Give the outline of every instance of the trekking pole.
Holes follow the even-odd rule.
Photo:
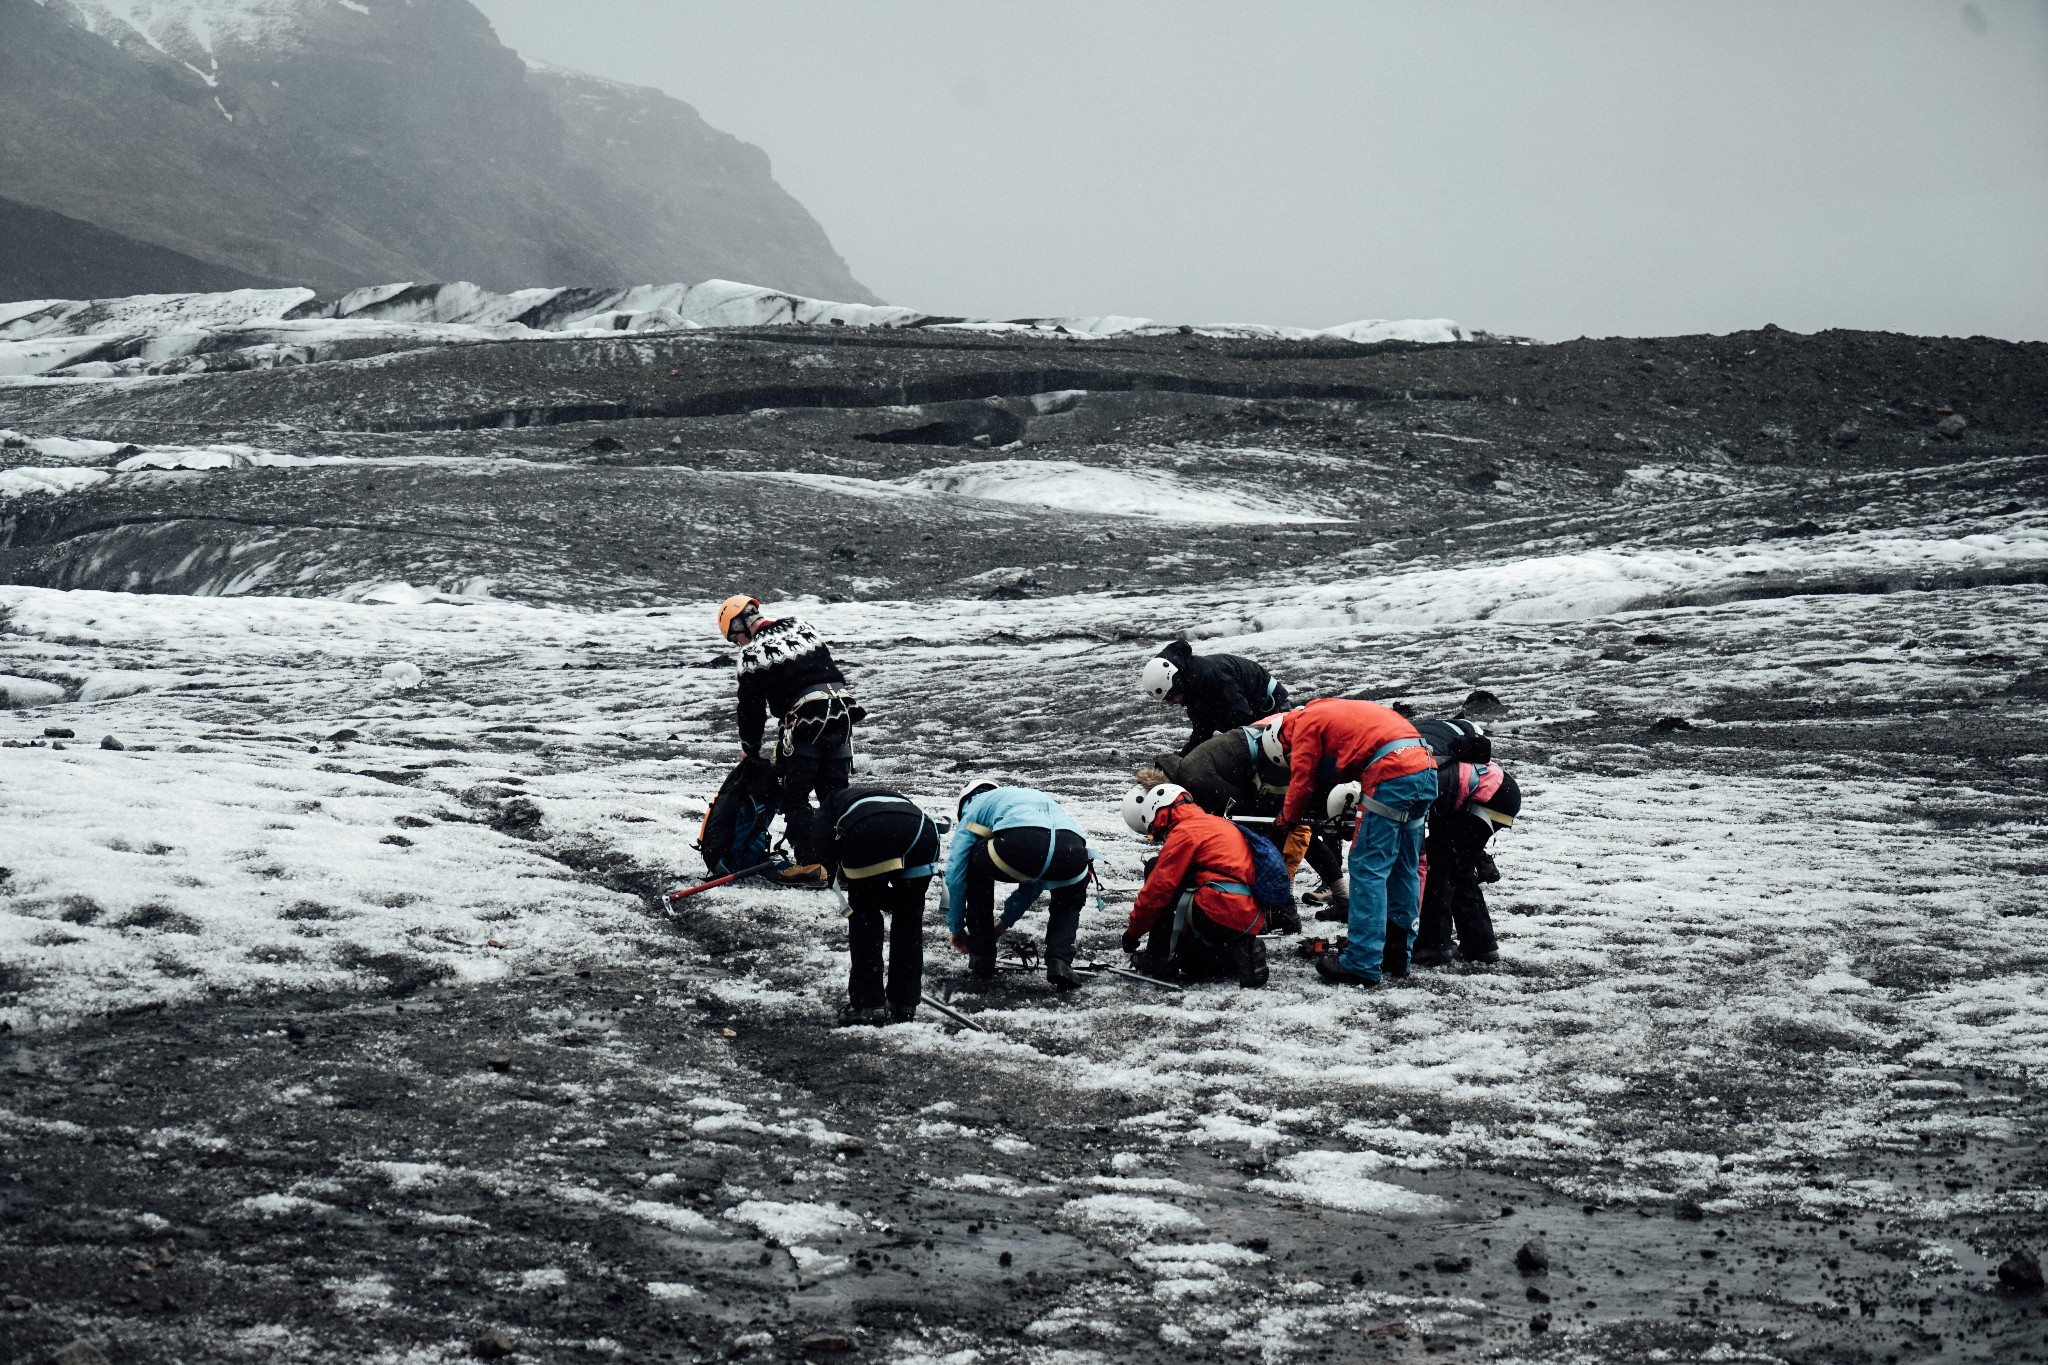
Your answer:
[[[960,1026],[976,1032],[987,1032],[985,1028],[927,994],[921,994],[920,999],[923,1003]]]
[[[663,899],[671,909],[678,902],[706,891],[730,884],[741,879],[769,871],[777,865],[773,859],[691,886],[666,892]]]
[[[1074,969],[1078,972],[1113,974],[1141,981],[1165,989],[1177,992],[1184,992],[1185,988],[1182,984],[1149,975],[1129,968],[1119,967],[1103,963],[1094,963],[1085,965],[1076,965]]]

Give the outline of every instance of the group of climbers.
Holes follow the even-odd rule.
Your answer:
[[[1139,770],[1122,808],[1129,827],[1155,845],[1121,941],[1138,972],[1168,980],[1231,977],[1251,988],[1269,979],[1263,935],[1301,931],[1289,886],[1303,860],[1322,878],[1320,919],[1345,923],[1347,933],[1313,960],[1323,981],[1358,987],[1452,960],[1496,962],[1499,954],[1481,886],[1499,878],[1486,846],[1520,811],[1519,787],[1492,758],[1490,738],[1469,719],[1411,721],[1390,706],[1328,697],[1293,706],[1286,687],[1255,661],[1228,654],[1198,655],[1177,639],[1143,664],[1140,686],[1157,701],[1187,708],[1189,739]],[[766,619],[754,597],[734,596],[719,610],[719,631],[739,649],[738,733],[747,760],[759,760],[768,714],[781,719],[771,760],[793,859],[770,874],[783,886],[844,887],[852,950],[846,1023],[880,1024],[912,1018],[922,995],[924,900],[940,864],[940,824],[900,791],[851,784],[853,727],[865,716],[818,632],[798,618]],[[959,794],[940,895],[953,948],[966,957],[970,982],[996,976],[999,937],[1049,892],[1043,960],[1047,981],[1063,992],[1083,983],[1073,957],[1096,858],[1079,823],[1047,793],[979,778]],[[996,915],[995,884],[1013,887]],[[1339,852],[1338,834],[1351,826],[1349,856]]]

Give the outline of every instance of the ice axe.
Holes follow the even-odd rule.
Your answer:
[[[687,887],[667,892],[664,897],[666,904],[672,909],[678,902],[706,891],[730,884],[744,878],[773,870],[777,864],[775,860],[771,859],[743,869]]]
[[[963,1027],[976,1032],[987,1032],[985,1028],[955,1010],[935,999],[929,994],[920,994],[920,1001],[948,1019]]]

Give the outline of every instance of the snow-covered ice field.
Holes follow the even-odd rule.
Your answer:
[[[1926,1101],[1893,1085],[1913,1065],[1987,1067],[2019,1076],[2048,1063],[2032,884],[2010,873],[2042,856],[2035,827],[1952,830],[1941,811],[1997,802],[1997,794],[1876,771],[1847,782],[1764,743],[1750,772],[1701,772],[1667,739],[1560,746],[1522,769],[1531,810],[1500,850],[1509,963],[1500,972],[1422,973],[1413,989],[1339,997],[1289,961],[1263,994],[1205,987],[1185,1005],[1106,988],[1056,1011],[1034,997],[991,1015],[1000,1042],[905,1029],[893,1045],[943,1055],[977,1047],[1034,1072],[1051,1047],[1066,1085],[1154,1097],[1162,1139],[1222,1132],[1277,1154],[1299,1147],[1298,1124],[1331,1125],[1388,1166],[1561,1161],[1586,1196],[1793,1200],[1818,1207],[1923,1207],[1890,1186],[1803,1190],[1787,1163],[1878,1140]],[[293,599],[147,597],[7,588],[0,670],[62,686],[65,698],[15,713],[20,736],[61,724],[77,738],[9,753],[0,817],[12,834],[0,952],[18,978],[6,1021],[19,1031],[206,993],[381,985],[380,969],[480,985],[535,965],[636,963],[663,952],[667,929],[633,896],[591,885],[575,864],[598,857],[686,880],[688,836],[728,754],[727,670],[703,667],[705,605],[592,615],[476,603],[369,605]],[[1861,693],[1934,700],[1971,668],[1891,639],[1936,628],[2022,660],[2048,645],[2048,589],[1808,598],[1614,615],[1595,610],[1615,583],[1612,560],[1454,570],[1490,587],[1461,598],[1430,571],[1343,584],[1350,601],[1412,601],[1428,627],[1301,626],[1205,644],[1257,652],[1282,675],[1332,692],[1403,676],[1413,702],[1448,711],[1481,681],[1514,704],[1498,728],[1507,751],[1577,713],[1697,714],[1800,681],[1818,726]],[[879,714],[862,766],[944,811],[955,772],[1021,772],[1065,795],[1128,885],[1141,854],[1114,809],[1140,738],[1172,742],[1163,714],[1140,713],[1080,735],[1032,719],[1127,690],[1133,650],[1072,637],[1158,603],[1075,599],[1022,604],[796,605],[834,639],[863,642],[860,684]],[[843,982],[843,958],[818,940],[821,898],[732,890],[697,912],[779,924],[795,989],[747,982],[735,1004],[820,1013]],[[1589,630],[1668,635],[1684,641],[1682,664],[1583,670]],[[1202,591],[1203,609],[1258,618],[1260,588]],[[1834,550],[1783,551],[1773,569],[1824,574]],[[1418,1105],[1450,1120],[1447,1132],[1417,1136],[1395,1122]],[[1980,547],[1887,540],[1908,561]],[[539,841],[503,813],[521,797],[540,812]],[[1091,915],[1085,943],[1111,951],[1116,923]],[[1765,669],[1747,643],[1787,641]],[[424,675],[408,688],[384,675],[409,663]],[[1928,981],[1898,963],[1943,962]]]
[[[715,457],[629,467],[444,434],[357,450],[283,426],[172,431],[129,452],[112,415],[61,430],[16,406],[0,510],[17,544],[216,523],[244,536],[199,596],[159,590],[192,577],[99,539],[92,572],[159,591],[0,586],[0,1023],[15,1063],[0,1096],[0,1143],[33,1180],[32,1244],[98,1299],[62,1311],[197,1359],[335,1359],[450,1360],[478,1325],[509,1322],[547,1359],[799,1350],[819,1330],[882,1360],[1081,1362],[1147,1358],[1850,1359],[2014,1358],[2040,1340],[1991,1271],[2048,1222],[2038,1079],[2048,1065],[2048,935],[2040,911],[2048,549],[2036,455],[2010,449],[1821,472],[1619,450],[1598,482],[1543,484],[1566,456],[1500,456],[1499,496],[1414,452],[1509,440],[1495,427],[1400,428],[1370,455],[1307,439],[1251,400],[1164,413],[1203,434],[1169,450],[1099,434],[1008,449],[823,446],[824,416],[794,414],[742,464],[731,446],[770,418],[720,417]],[[696,877],[695,821],[733,755],[730,666],[707,624],[719,596],[758,579],[833,640],[869,709],[858,766],[944,813],[965,777],[990,772],[1059,794],[1105,853],[1111,907],[1083,918],[1082,956],[1110,960],[1144,851],[1115,810],[1131,769],[1180,733],[1133,685],[1148,648],[1175,633],[1263,660],[1299,694],[1373,695],[1435,715],[1482,708],[1529,804],[1497,846],[1501,965],[1425,971],[1373,994],[1335,994],[1275,938],[1271,986],[1166,992],[1104,976],[1064,999],[1027,974],[968,993],[932,916],[927,981],[986,1029],[827,1030],[845,983],[845,931],[831,897],[739,886],[660,914],[655,892]],[[319,501],[393,479],[423,538],[479,524],[529,558],[377,550]],[[606,497],[683,509],[662,590],[583,594],[645,542],[603,530]],[[141,1291],[100,1245],[169,1250],[151,1280],[188,1276],[186,1319],[139,1326]],[[504,531],[524,501],[580,525],[588,491],[595,560]],[[506,501],[451,523],[443,478]],[[758,506],[815,517],[763,552]],[[1544,1234],[1552,1272],[1520,1275],[1514,1250]],[[1257,445],[1215,434],[1218,411],[1262,424]],[[1405,500],[1384,474],[1407,460],[1433,485]],[[64,1242],[55,1230],[91,1211],[111,1232]],[[1448,497],[1471,506],[1438,527],[1408,525]],[[318,531],[286,568],[262,547]]]

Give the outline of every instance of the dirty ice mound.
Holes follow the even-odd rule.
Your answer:
[[[528,289],[497,293],[466,282],[369,286],[326,301],[304,287],[86,300],[47,299],[0,303],[0,379],[53,376],[87,379],[287,366],[419,346],[478,341],[765,326],[956,329],[1031,333],[1080,339],[1168,333],[1176,327],[1137,317],[969,319],[900,307],[841,303],[715,278],[694,284]],[[1207,336],[1286,340],[1405,341],[1432,345],[1487,337],[1447,319],[1364,320],[1321,330],[1237,323],[1204,325],[1190,329]]]
[[[1012,460],[979,462],[924,470],[904,481],[908,485],[941,494],[1075,512],[1143,517],[1180,523],[1322,523],[1342,519],[1281,508],[1238,490],[1197,484],[1168,473],[1134,473],[1057,460]]]

